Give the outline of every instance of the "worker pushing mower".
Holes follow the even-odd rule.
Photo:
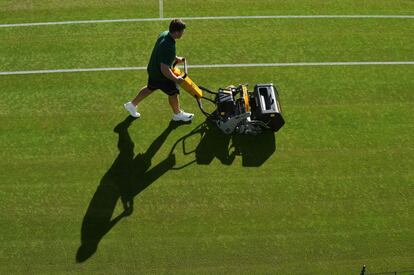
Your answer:
[[[184,33],[185,25],[183,21],[179,19],[175,19],[170,22],[169,30],[160,34],[154,47],[147,69],[149,77],[147,85],[143,88],[133,100],[124,104],[125,109],[134,117],[141,117],[135,108],[143,99],[154,91],[160,89],[169,96],[169,102],[174,113],[172,121],[191,121],[195,115],[181,111],[178,97],[179,91],[177,84],[196,98],[198,105],[203,113],[209,120],[214,122],[224,133],[229,134],[235,133],[256,134],[260,133],[266,129],[277,131],[284,125],[284,120],[281,113],[281,108],[277,91],[273,84],[259,84],[255,85],[253,93],[248,91],[247,85],[239,85],[238,87],[230,86],[226,88],[220,88],[216,93],[194,83],[188,75],[187,64],[186,59],[176,56],[175,44],[175,40],[181,38]],[[209,113],[203,108],[202,99],[208,100],[216,106],[215,111]],[[184,73],[176,65],[180,63],[184,63]],[[208,93],[213,96],[213,99],[204,96],[203,92]]]
[[[137,109],[137,107],[140,103],[143,100],[154,91],[159,89],[168,95],[168,100],[173,112],[172,121],[192,121],[194,114],[183,112],[180,107],[178,83],[179,85],[183,80],[183,78],[175,76],[171,69],[176,62],[183,62],[183,58],[176,56],[176,40],[180,39],[184,34],[186,26],[182,20],[178,19],[175,19],[170,22],[169,30],[163,32],[159,35],[152,51],[150,59],[147,67],[148,77],[147,85],[141,89],[134,99],[124,104],[124,108],[129,112],[131,116],[138,118],[140,114]]]

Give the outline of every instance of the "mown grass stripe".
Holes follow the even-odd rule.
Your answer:
[[[269,16],[216,16],[194,17],[182,17],[182,19],[187,21],[194,20],[231,20],[254,19],[414,19],[414,15],[271,15]],[[174,18],[167,18],[161,17],[159,18],[141,18],[119,19],[95,20],[64,21],[58,22],[38,22],[26,23],[4,24],[0,24],[0,28],[15,27],[28,27],[37,26],[60,25],[86,24],[109,23],[136,22],[170,21]]]

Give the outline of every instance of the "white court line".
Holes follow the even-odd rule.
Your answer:
[[[272,15],[270,16],[217,16],[195,17],[182,17],[181,19],[189,21],[192,20],[227,20],[250,19],[414,19],[414,15]],[[27,23],[5,24],[0,24],[0,28],[15,27],[47,26],[48,25],[61,25],[84,24],[110,23],[131,22],[170,21],[175,18],[132,18],[130,19],[119,19],[97,20],[64,21],[60,22],[41,22]]]
[[[163,18],[163,0],[159,0],[159,17],[162,18]]]
[[[228,68],[251,67],[289,67],[312,66],[350,66],[373,65],[414,65],[414,61],[399,61],[397,62],[309,62],[287,63],[261,63],[239,64],[215,64],[193,65],[187,66],[190,68]],[[0,75],[16,75],[39,74],[64,73],[88,72],[111,71],[133,71],[146,70],[147,67],[115,67],[111,68],[89,68],[67,69],[45,70],[12,71],[6,72],[0,72]]]

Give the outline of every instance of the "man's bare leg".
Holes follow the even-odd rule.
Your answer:
[[[174,114],[179,114],[180,112],[180,105],[179,101],[178,94],[176,94],[168,97],[169,103],[172,109]]]
[[[151,90],[146,86],[144,87],[143,87],[137,95],[131,102],[134,106],[137,106],[140,102],[154,91],[155,90]]]
[[[169,103],[172,109],[174,114],[172,119],[175,121],[182,121],[187,122],[192,120],[194,116],[194,114],[184,112],[180,109],[180,105],[179,98],[178,94],[174,94],[176,95],[169,96]]]
[[[152,90],[151,90],[146,86],[144,87],[143,87],[137,95],[132,101],[133,102],[128,102],[124,104],[124,108],[130,113],[130,115],[136,118],[140,117],[140,113],[137,112],[137,105],[146,97],[154,91]]]

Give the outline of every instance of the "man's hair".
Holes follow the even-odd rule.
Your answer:
[[[179,32],[185,29],[186,27],[185,23],[180,19],[173,19],[170,24],[169,27],[169,32],[171,33],[175,32]]]

